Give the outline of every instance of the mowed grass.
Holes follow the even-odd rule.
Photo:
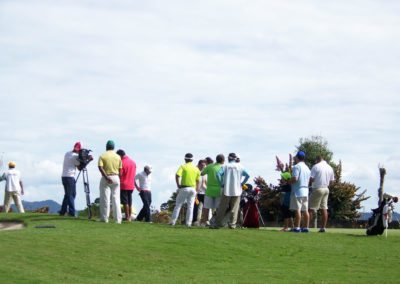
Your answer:
[[[202,228],[171,227],[167,225],[138,223],[108,224],[80,219],[73,219],[54,215],[34,214],[17,215],[0,213],[0,220],[20,220],[26,224],[26,229],[13,231],[0,231],[0,283],[198,283],[400,283],[400,273],[398,268],[400,247],[400,231],[390,230],[388,236],[370,237],[364,236],[366,230],[333,229],[324,234],[313,232],[308,234],[282,233],[276,228],[261,229],[213,230]],[[57,228],[34,228],[39,225],[53,225]]]

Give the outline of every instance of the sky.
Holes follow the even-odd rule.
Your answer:
[[[23,199],[30,201],[52,199],[60,203],[64,193],[61,181],[62,162],[65,152],[70,151],[76,141],[81,141],[83,147],[93,151],[94,161],[87,166],[92,200],[99,196],[100,173],[97,168],[97,158],[104,152],[107,140],[111,139],[136,162],[140,171],[147,163],[153,166],[153,204],[158,208],[176,190],[175,173],[187,152],[193,153],[195,160],[223,153],[237,152],[251,177],[261,176],[275,184],[280,175],[275,170],[275,155],[286,161],[289,153],[294,153],[300,139],[317,135],[325,138],[334,154],[333,160],[343,162],[343,180],[355,184],[372,197],[362,207],[362,211],[376,207],[379,182],[378,164],[386,167],[385,191],[393,195],[400,195],[400,122],[400,68],[400,2],[391,0],[377,1],[287,1],[207,1],[120,1],[82,0],[38,1],[0,0],[0,106],[2,111],[0,149],[4,172],[7,161],[14,160],[21,171],[26,193]],[[85,208],[85,202],[82,181],[78,181],[77,208]],[[140,197],[134,192],[134,207],[141,209]]]

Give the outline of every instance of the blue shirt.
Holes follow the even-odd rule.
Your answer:
[[[292,185],[292,190],[294,193],[296,197],[308,197],[309,191],[308,184],[309,186],[310,175],[310,171],[306,164],[303,162],[299,162],[299,163],[294,166],[293,165],[292,173],[292,177],[296,177],[297,181],[293,184]]]

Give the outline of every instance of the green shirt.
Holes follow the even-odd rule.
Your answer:
[[[181,185],[183,186],[196,187],[196,182],[199,181],[200,177],[200,170],[191,163],[193,162],[190,162],[183,165],[181,165],[176,173],[180,178],[181,176]]]
[[[207,175],[207,183],[206,196],[213,197],[219,197],[221,194],[221,186],[217,178],[217,174],[221,168],[221,164],[217,163],[213,163],[215,164],[210,164],[203,169],[202,173],[203,175]]]

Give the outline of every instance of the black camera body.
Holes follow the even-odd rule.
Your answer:
[[[90,155],[91,150],[82,148],[82,149],[79,150],[78,156],[78,160],[80,164],[79,167],[80,169],[84,169],[93,159],[92,155]]]

